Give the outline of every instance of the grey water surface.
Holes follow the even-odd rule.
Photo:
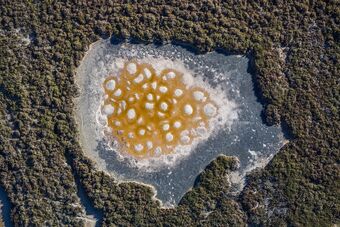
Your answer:
[[[78,110],[81,121],[80,131],[88,131],[83,140],[83,144],[87,144],[85,153],[95,153],[101,163],[105,165],[105,171],[110,172],[124,180],[131,180],[153,185],[157,192],[156,197],[168,205],[176,205],[185,193],[192,187],[197,176],[206,166],[220,154],[237,157],[240,162],[240,174],[255,165],[260,158],[268,159],[278,152],[284,141],[283,134],[280,127],[269,127],[264,124],[261,118],[262,105],[258,101],[255,94],[252,76],[249,72],[249,60],[246,56],[234,55],[227,55],[215,52],[197,55],[179,46],[168,44],[162,46],[124,43],[118,44],[112,44],[106,39],[93,45],[84,59],[80,68],[79,73],[82,78],[79,84],[81,90],[78,105]],[[91,135],[90,131],[95,129],[95,113],[88,111],[95,109],[98,104],[99,91],[95,91],[92,86],[107,74],[108,70],[100,72],[100,68],[104,68],[116,58],[142,58],[146,56],[161,56],[173,60],[180,59],[186,67],[200,75],[213,87],[221,86],[227,97],[238,105],[238,119],[233,122],[230,128],[221,129],[218,133],[199,145],[189,156],[181,160],[174,166],[169,166],[153,172],[141,171],[118,158],[116,153],[109,149],[105,140],[95,136],[96,132]]]
[[[12,221],[11,220],[11,208],[12,206],[8,197],[7,194],[3,188],[0,188],[0,206],[1,216],[3,223],[5,227],[12,227],[13,225]],[[0,221],[0,227],[2,223]]]

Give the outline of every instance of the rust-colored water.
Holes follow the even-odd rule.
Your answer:
[[[124,68],[120,71],[120,75],[109,76],[103,83],[103,87],[107,96],[102,110],[107,114],[108,125],[112,130],[113,135],[118,141],[122,151],[136,158],[145,158],[172,153],[177,146],[182,145],[190,145],[194,139],[202,136],[209,131],[209,120],[216,115],[217,107],[215,103],[210,99],[209,94],[204,88],[198,87],[190,87],[183,83],[183,73],[174,69],[166,68],[158,75],[152,65],[144,63],[139,64],[137,61],[130,61],[125,63]]]

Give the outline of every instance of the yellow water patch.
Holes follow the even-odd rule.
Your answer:
[[[209,119],[215,117],[218,109],[215,103],[210,99],[209,94],[204,88],[195,86],[188,86],[183,81],[183,73],[177,70],[168,68],[163,70],[158,75],[151,64],[142,63],[140,64],[136,61],[129,61],[124,64],[124,68],[120,71],[120,75],[110,76],[103,82],[103,88],[107,97],[102,108],[103,112],[107,115],[108,125],[112,130],[113,135],[118,141],[122,151],[136,158],[145,158],[169,154],[173,152],[177,146],[184,145],[190,145],[194,139],[204,136],[209,130]]]

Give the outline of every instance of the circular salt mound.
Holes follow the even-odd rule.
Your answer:
[[[192,187],[196,177],[211,161],[221,154],[236,156],[240,161],[239,175],[243,174],[262,163],[267,163],[283,144],[284,139],[280,128],[263,125],[260,115],[262,107],[255,97],[253,84],[248,69],[248,58],[235,55],[228,56],[214,52],[202,55],[197,55],[178,46],[170,45],[160,46],[123,43],[118,45],[113,45],[107,40],[102,40],[92,45],[78,69],[76,81],[80,88],[80,96],[76,101],[81,144],[86,155],[96,163],[99,169],[111,173],[120,180],[135,181],[152,185],[157,191],[156,197],[166,205],[175,205],[188,190]],[[107,124],[105,114],[109,114],[113,111],[119,111],[108,106],[103,109],[103,82],[108,75],[119,75],[119,71],[129,59],[152,64],[156,71],[163,67],[176,69],[193,77],[185,78],[188,86],[192,83],[207,90],[213,98],[220,101],[217,104],[218,112],[214,106],[206,106],[203,111],[207,115],[216,115],[216,121],[212,123],[213,131],[209,132],[199,129],[196,133],[207,135],[205,139],[199,141],[187,147],[184,146],[173,154],[159,156],[160,158],[142,160],[126,158],[121,156],[112,138],[107,136]],[[162,154],[162,149],[147,141],[146,145],[138,144],[133,148],[138,152],[148,148],[154,148],[156,154]],[[127,65],[127,72],[135,77],[138,77],[136,64]],[[118,97],[124,96],[124,92],[117,90],[117,83],[107,85],[106,89],[116,89],[114,94]],[[186,123],[184,118],[179,122],[169,122],[169,128],[176,127],[184,127]],[[179,136],[184,142],[191,144],[190,138],[185,133]],[[179,89],[174,91],[175,96],[183,96],[183,91]],[[170,93],[169,88],[161,88],[165,95]],[[202,100],[202,94],[197,93],[195,96],[198,100]],[[142,72],[146,79],[152,72]],[[166,134],[169,141],[173,139],[173,134]],[[189,108],[184,108],[184,112],[193,114]],[[152,109],[157,107],[151,104],[146,107]],[[168,74],[166,79],[170,80],[174,76]],[[129,116],[136,119],[136,115],[131,112]],[[160,84],[152,84],[151,86],[157,86],[160,90]],[[138,101],[136,96],[132,101]]]

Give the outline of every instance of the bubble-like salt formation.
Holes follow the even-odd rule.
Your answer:
[[[161,46],[128,44],[112,45],[107,39],[93,44],[79,67],[76,80],[80,88],[80,97],[76,101],[81,143],[86,155],[96,162],[98,168],[111,174],[117,179],[123,181],[135,181],[151,185],[156,189],[157,193],[156,197],[163,201],[165,205],[175,205],[192,186],[198,174],[214,159],[220,154],[236,156],[240,161],[240,168],[231,181],[241,183],[243,177],[246,172],[262,163],[267,163],[279,149],[284,141],[280,128],[268,127],[262,123],[260,115],[262,107],[255,96],[251,76],[248,72],[248,61],[246,57],[236,55],[228,56],[214,52],[202,55],[196,55],[178,46],[168,45]],[[182,129],[178,137],[184,147],[168,155],[163,155],[162,147],[147,139],[143,145],[140,141],[132,146],[137,152],[146,149],[153,149],[155,156],[144,159],[135,159],[120,155],[119,144],[112,139],[112,131],[108,130],[107,123],[107,118],[103,113],[103,107],[108,96],[103,95],[103,89],[100,89],[109,75],[114,75],[113,80],[119,75],[119,69],[124,68],[124,64],[134,59],[138,59],[153,66],[155,73],[146,68],[142,72],[138,72],[138,64],[129,65],[127,70],[138,79],[129,81],[135,85],[142,85],[143,80],[150,79],[153,73],[160,75],[163,69],[177,69],[183,73],[185,83],[192,87],[198,87],[206,90],[197,89],[195,94],[191,94],[193,99],[202,100],[207,97],[207,93],[216,100],[216,109],[208,105],[201,109],[201,113],[208,118],[212,115],[214,120],[211,127],[198,123],[196,133],[203,138],[195,141],[190,137],[190,130],[184,130],[186,123],[186,118],[172,120],[161,125],[165,140],[173,141],[176,136],[170,134],[174,128]],[[114,113],[122,113],[128,110],[131,103],[138,102],[143,98],[139,93],[126,97],[125,89],[115,82],[115,86],[109,85],[105,87],[112,90],[114,99],[126,101],[114,107]],[[153,93],[150,97],[145,97],[144,107],[151,110],[160,109],[160,105],[153,104],[156,100],[161,104],[161,96]],[[186,90],[183,86],[174,90],[166,85],[167,89],[164,94],[171,94],[175,97],[185,96]],[[140,135],[146,134],[148,127],[142,127],[127,135],[128,138],[136,138]],[[163,84],[159,82],[154,82],[140,89],[157,89],[161,94],[160,88]],[[171,70],[160,79],[166,81],[176,78],[176,71]],[[119,120],[115,119],[112,123],[118,127],[124,124]],[[134,122],[142,122],[137,110]],[[196,112],[193,103],[183,103],[182,108],[187,104],[193,105],[193,116]],[[113,110],[108,109],[108,114]]]

